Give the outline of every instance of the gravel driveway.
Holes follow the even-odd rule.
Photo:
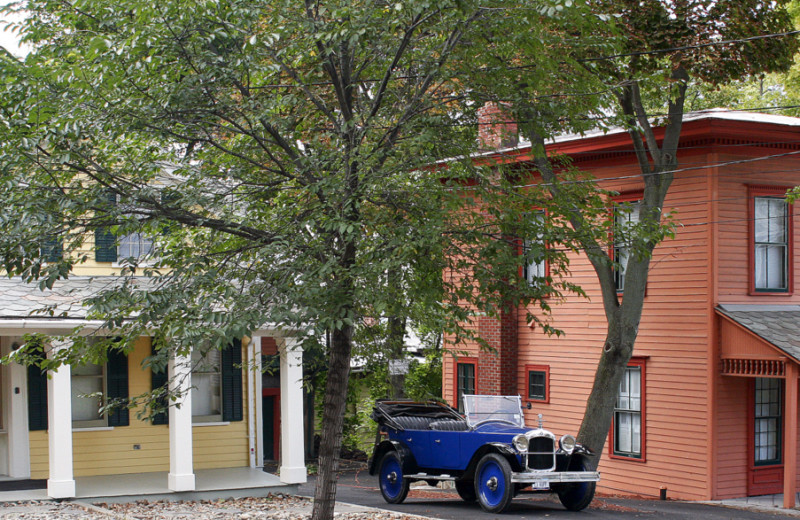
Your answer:
[[[207,501],[190,501],[182,502],[141,500],[133,503],[111,504],[92,504],[81,502],[18,502],[0,503],[0,520],[140,520],[304,520],[310,518],[311,501],[305,498],[286,495],[275,495],[264,498],[249,498]],[[337,520],[418,520],[423,517],[397,513],[386,512],[366,507],[337,504]]]

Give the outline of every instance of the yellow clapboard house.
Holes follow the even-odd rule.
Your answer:
[[[142,363],[152,352],[150,337],[140,337],[128,355],[110,353],[108,361],[101,365],[63,366],[44,375],[38,368],[12,363],[0,367],[0,481],[12,482],[16,479],[46,480],[47,497],[68,498],[90,494],[81,482],[93,482],[93,494],[102,496],[103,483],[127,476],[144,475],[164,492],[192,492],[200,490],[197,478],[209,470],[241,469],[238,480],[251,478],[253,486],[263,484],[262,462],[276,453],[280,460],[280,479],[273,477],[274,482],[288,486],[305,481],[302,376],[302,353],[289,333],[267,326],[219,351],[193,351],[190,355],[172,357],[166,370],[156,374]],[[116,258],[150,254],[153,243],[137,234],[91,244],[93,260],[76,266],[73,277],[56,283],[52,289],[42,290],[17,278],[0,279],[0,352],[5,356],[24,344],[25,334],[39,333],[55,337],[82,326],[87,334],[104,336],[100,323],[89,321],[81,301],[115,279],[121,268]],[[119,409],[103,415],[98,409],[109,399],[136,396],[165,384],[184,393],[183,399],[156,417],[146,417],[140,409]],[[277,388],[264,388],[260,367],[263,352],[280,356],[280,380]],[[44,314],[37,312],[50,305],[57,312]],[[69,347],[54,340],[49,349]],[[264,399],[269,399],[269,410],[264,418]],[[204,490],[215,484],[207,479]]]

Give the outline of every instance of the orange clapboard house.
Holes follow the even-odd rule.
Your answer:
[[[659,244],[654,253],[635,351],[622,384],[609,437],[600,462],[600,490],[658,496],[663,487],[671,499],[704,500],[784,493],[787,507],[793,506],[798,482],[798,365],[800,361],[800,296],[794,288],[800,269],[800,230],[795,221],[795,209],[782,198],[787,188],[800,184],[800,118],[717,110],[689,115],[684,122],[679,155],[680,166],[665,202],[665,211],[673,211],[678,224],[675,238]],[[478,317],[477,328],[497,352],[485,352],[472,345],[459,357],[444,356],[443,396],[455,405],[462,393],[519,394],[530,404],[527,421],[534,424],[535,414],[543,413],[549,429],[575,433],[580,424],[606,330],[602,301],[595,275],[585,255],[571,257],[572,280],[585,288],[589,299],[570,297],[553,308],[554,325],[566,334],[551,338],[526,323],[523,308],[499,320]],[[555,140],[550,149],[570,156],[575,165],[597,177],[602,187],[617,192],[634,205],[643,188],[628,134],[619,131]],[[501,136],[488,125],[482,138],[507,147],[484,155],[521,163],[530,159],[530,148]]]

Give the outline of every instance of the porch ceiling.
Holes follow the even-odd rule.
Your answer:
[[[800,305],[748,305],[720,304],[716,309],[718,313],[730,319],[791,358],[796,362],[800,363]]]

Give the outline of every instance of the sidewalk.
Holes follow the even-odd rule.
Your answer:
[[[769,495],[731,499],[702,502],[706,504],[737,508],[776,513],[800,518],[800,509],[796,508],[792,509],[783,509],[783,494],[776,494],[774,495]],[[800,504],[800,494],[798,492],[797,503]]]

